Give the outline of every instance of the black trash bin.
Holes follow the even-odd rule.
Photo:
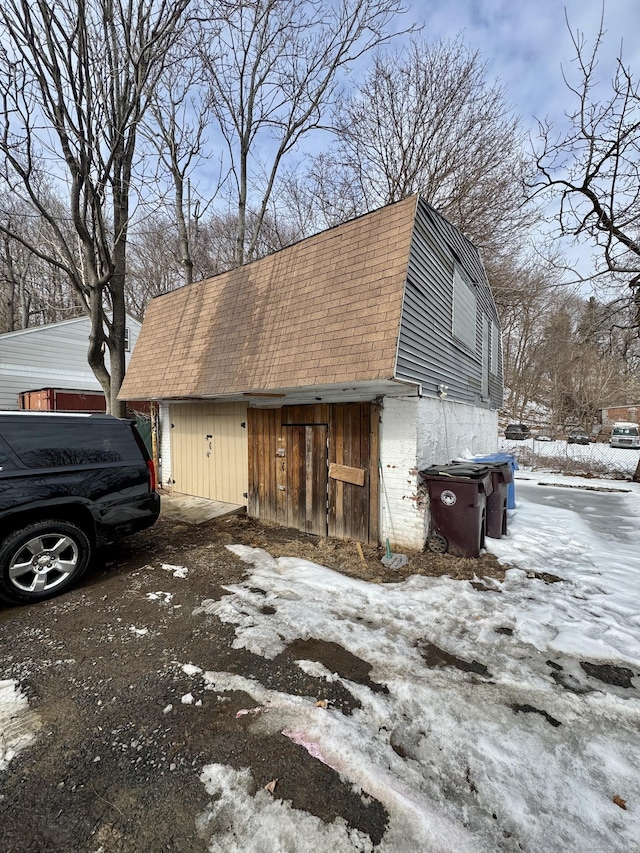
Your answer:
[[[451,463],[440,466],[433,466],[420,472],[421,480],[427,485],[430,499],[431,523],[427,546],[430,550],[443,553],[447,551],[453,555],[464,557],[478,557],[485,542],[486,508],[487,496],[492,493],[492,478],[489,466],[471,463]]]
[[[519,468],[517,459],[514,455],[502,452],[486,455],[477,455],[472,458],[471,462],[484,464],[496,462],[505,463],[509,465],[512,474],[512,478],[508,486],[508,509],[516,509],[515,490],[515,485],[514,472]]]
[[[507,511],[510,485],[513,481],[513,470],[510,462],[505,460],[493,461],[486,459],[481,464],[489,468],[492,482],[492,492],[486,497],[486,536],[498,539],[507,534],[507,528],[508,516]],[[468,465],[468,461],[459,461],[451,464],[464,466]]]

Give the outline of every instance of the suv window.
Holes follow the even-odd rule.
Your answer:
[[[10,450],[0,436],[0,471],[11,469],[15,470],[17,466],[16,465],[15,457],[12,455]]]
[[[42,423],[21,421],[5,425],[3,429],[4,436],[19,458],[23,465],[32,468],[40,468],[70,465],[104,463],[140,459],[140,452],[130,429],[123,429],[121,424],[117,423],[92,422],[86,429],[79,429],[78,422],[60,421],[48,419],[46,435],[43,435]]]

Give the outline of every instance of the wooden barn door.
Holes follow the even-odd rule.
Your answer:
[[[248,409],[249,443],[249,515],[318,535],[378,544],[379,481],[378,470],[379,407],[369,403],[350,403],[283,407],[279,409]]]
[[[378,458],[379,408],[369,403],[349,403],[331,405],[329,452],[328,535],[337,538],[378,544],[378,524],[379,494]]]
[[[287,525],[306,532],[323,536],[327,536],[327,503],[328,461],[327,440],[328,428],[326,424],[313,424],[309,425],[284,425],[286,468],[286,484],[285,498]]]

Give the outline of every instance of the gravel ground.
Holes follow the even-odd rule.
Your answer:
[[[503,578],[503,569],[490,554],[474,561],[427,553],[407,553],[409,564],[400,570],[387,570],[380,561],[385,551],[364,546],[361,557],[355,544],[320,539],[291,530],[259,524],[243,515],[222,516],[197,525],[164,513],[154,528],[104,550],[80,587],[46,603],[22,607],[0,606],[0,679],[17,679],[37,719],[38,737],[0,773],[0,853],[91,851],[95,853],[154,853],[161,851],[205,851],[214,827],[196,828],[209,798],[199,777],[204,765],[215,762],[250,769],[257,789],[278,778],[277,796],[331,823],[338,816],[378,842],[384,833],[386,814],[379,802],[361,797],[334,772],[285,737],[256,733],[236,711],[253,705],[251,698],[240,692],[219,697],[204,691],[189,705],[180,701],[194,686],[181,667],[191,661],[208,670],[225,671],[259,679],[266,687],[318,700],[325,698],[347,715],[358,703],[344,686],[307,675],[293,663],[302,651],[349,680],[369,684],[369,665],[334,644],[310,638],[271,661],[231,647],[234,629],[210,616],[192,613],[204,598],[222,597],[224,585],[243,578],[246,566],[223,546],[234,543],[263,547],[275,556],[288,555],[305,558],[375,583],[393,582],[415,573],[473,579],[474,575]],[[188,567],[187,579],[162,569],[163,564]]]

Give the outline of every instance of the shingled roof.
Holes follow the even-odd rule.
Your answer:
[[[247,265],[155,298],[149,305],[119,398],[123,399],[165,399],[224,395],[334,384],[387,380],[394,377],[396,352],[417,195],[321,233]]]

